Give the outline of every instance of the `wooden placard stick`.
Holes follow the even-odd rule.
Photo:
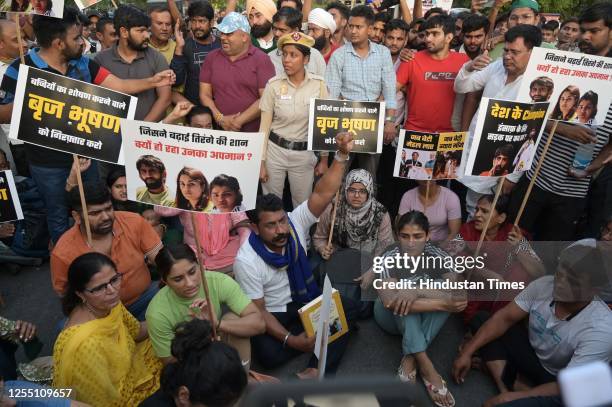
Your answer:
[[[559,122],[555,120],[552,126],[546,143],[542,151],[542,154],[538,162],[536,167],[532,178],[525,193],[524,197],[514,222],[514,226],[518,226],[520,219],[521,218],[525,208],[536,179],[539,174],[541,168],[547,154],[547,152],[554,136],[558,123]]]
[[[83,221],[85,225],[87,241],[88,245],[92,248],[92,238],[90,226],[87,206],[85,198],[82,179],[79,161],[79,158],[77,154],[73,154],[73,159],[76,170],[77,182],[77,186],[79,190],[80,197],[83,217]]]
[[[24,54],[23,49],[23,42],[19,18],[19,14],[15,13],[14,16],[15,21],[16,25],[17,35],[17,39],[20,57],[21,64],[25,64]]]
[[[425,211],[426,211],[429,204],[430,183],[432,181],[427,180],[426,182],[426,186],[425,203]]]
[[[505,176],[500,178],[498,184],[493,201],[491,205],[491,209],[486,221],[483,229],[481,233],[477,247],[475,252],[474,257],[478,256],[491,221],[493,216],[493,212],[503,188],[503,185],[505,180]]]
[[[330,246],[332,241],[335,221],[338,206],[339,200],[339,189],[336,193],[334,200],[334,207],[332,212],[332,216],[330,224],[330,230],[328,238],[327,246]]]
[[[190,212],[191,220],[196,246],[196,257],[198,264],[202,277],[202,282],[205,294],[205,298],[207,302],[208,306],[208,317],[211,324],[214,339],[217,340],[217,325],[212,321],[215,321],[214,314],[213,305],[210,299],[209,287],[208,286],[205,274],[206,270],[203,265],[201,258],[202,252],[199,235],[196,227],[196,223],[195,212]]]

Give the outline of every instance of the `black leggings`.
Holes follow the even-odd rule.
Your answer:
[[[535,386],[556,381],[556,377],[543,368],[529,341],[528,332],[526,328],[521,324],[515,324],[508,329],[501,337],[491,342],[484,346],[479,350],[481,357],[484,362],[499,360],[503,360],[507,362],[506,366],[503,373],[502,380],[509,389],[513,389],[513,385],[519,373],[527,378]],[[480,311],[474,315],[469,324],[473,334],[489,319],[490,313],[486,311]]]

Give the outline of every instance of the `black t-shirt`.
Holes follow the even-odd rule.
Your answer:
[[[139,407],[176,407],[176,405],[173,398],[167,395],[160,390],[156,391],[156,392],[139,404]]]

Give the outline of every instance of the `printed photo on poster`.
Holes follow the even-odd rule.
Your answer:
[[[8,12],[28,14],[36,14],[59,18],[63,18],[64,0],[0,0],[0,12]]]
[[[453,0],[422,0],[422,6],[423,12],[426,12],[432,8],[436,7],[441,8],[447,12],[451,10],[453,4]],[[408,5],[411,12],[413,14],[415,0],[408,0]]]
[[[549,102],[548,118],[550,119],[586,125],[602,125],[612,100],[612,58],[537,47],[532,50],[529,62],[523,77],[517,100],[525,102]]]
[[[230,132],[139,121],[121,120],[121,129],[124,142],[128,199],[135,201],[184,210],[198,212],[217,213],[242,211],[254,208],[256,199],[263,145],[263,136],[259,133]],[[218,189],[215,185],[223,186]]]
[[[466,133],[459,132],[427,133],[401,129],[394,169],[394,177],[422,180],[452,179],[457,178],[463,149]]]
[[[529,103],[483,98],[479,107],[479,112],[475,129],[473,143],[466,161],[465,176],[483,176],[496,177],[529,170],[545,123],[547,110],[549,106],[549,102]]]
[[[27,66],[22,64],[19,69],[19,74],[13,110],[9,137],[40,146],[98,160],[119,164],[123,164],[122,142],[120,128],[120,119],[133,118],[138,98],[101,87]]]
[[[23,215],[12,172],[9,169],[4,171],[0,171],[0,223],[14,221],[23,219]]]
[[[308,138],[308,151],[336,151],[335,136],[341,132],[352,132],[355,143],[352,151],[356,153],[382,153],[385,106],[385,102],[363,102],[343,100],[311,99],[310,106]]]

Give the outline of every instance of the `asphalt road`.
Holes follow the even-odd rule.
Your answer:
[[[0,268],[0,292],[5,302],[4,307],[0,308],[0,314],[11,319],[21,319],[33,322],[38,326],[40,340],[45,344],[41,356],[52,354],[52,345],[56,336],[56,327],[62,316],[59,300],[51,287],[49,265],[46,263],[37,268],[24,268],[16,276]],[[401,359],[401,338],[384,333],[372,319],[359,322],[360,329],[352,334],[350,343],[337,374],[338,378],[354,377],[372,379],[380,377],[393,379],[395,373]],[[463,385],[455,385],[450,379],[451,365],[463,336],[462,321],[456,316],[451,316],[429,349],[428,354],[440,373],[447,381],[449,388],[455,397],[457,407],[465,407],[480,406],[484,401],[495,394],[495,388],[491,380],[479,371],[472,371]],[[260,371],[274,375],[282,379],[289,379],[292,375],[305,367],[308,356],[304,355],[293,360],[281,368],[270,372]],[[424,387],[420,381],[416,391],[426,399]],[[21,361],[26,359],[20,349],[18,357]],[[258,367],[255,360],[254,367]]]

